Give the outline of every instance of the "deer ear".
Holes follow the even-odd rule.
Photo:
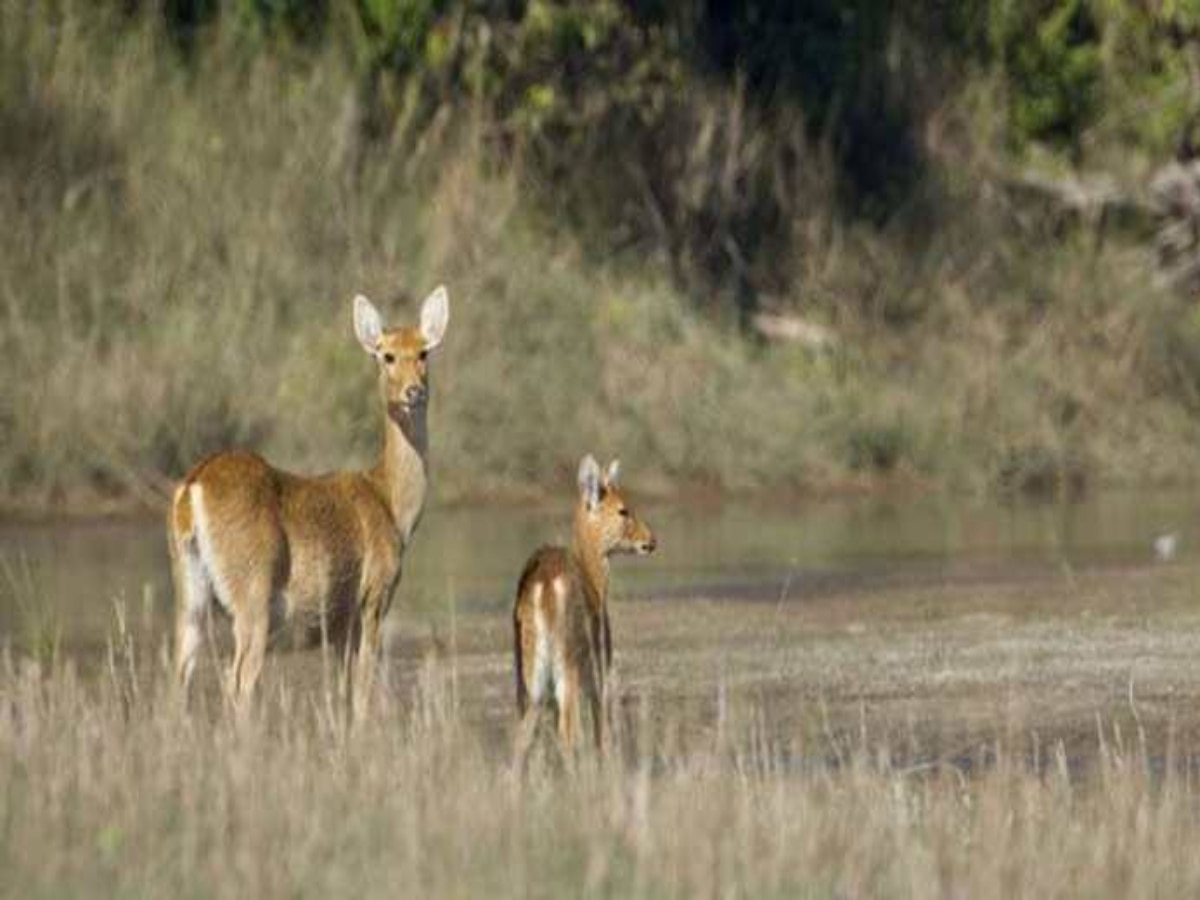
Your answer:
[[[620,467],[620,463],[619,459],[613,459],[610,463],[606,471],[603,479],[603,483],[606,487],[615,485],[619,475]]]
[[[383,328],[382,319],[378,311],[365,295],[355,295],[353,307],[353,317],[355,334],[360,343],[367,352],[373,356],[377,355],[379,342],[382,336]]]
[[[599,464],[589,453],[581,461],[578,472],[578,484],[581,497],[589,510],[594,509],[599,502],[601,483],[601,474]]]
[[[448,294],[445,286],[438,286],[426,299],[423,303],[420,316],[420,332],[425,342],[425,350],[432,350],[442,342],[448,323]]]

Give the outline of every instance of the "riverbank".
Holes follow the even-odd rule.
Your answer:
[[[451,328],[432,365],[431,450],[440,501],[557,496],[584,452],[622,457],[628,485],[648,496],[834,493],[896,483],[971,493],[1066,495],[1089,487],[1187,482],[1200,467],[1200,415],[1195,390],[1200,333],[1186,299],[1156,283],[1137,239],[1114,230],[1101,246],[1086,229],[1014,215],[1006,200],[995,202],[971,153],[939,158],[907,207],[883,225],[850,218],[825,195],[837,176],[814,161],[791,202],[804,211],[795,243],[781,248],[796,274],[758,298],[762,311],[789,325],[763,331],[729,313],[728,298],[690,291],[671,275],[670,259],[644,247],[618,253],[548,202],[542,175],[516,158],[497,166],[489,120],[456,108],[414,147],[410,135],[378,134],[347,149],[345,110],[358,89],[357,75],[335,48],[247,54],[235,39],[216,39],[194,58],[183,58],[149,24],[93,16],[87,3],[63,6],[63,28],[9,0],[0,5],[2,48],[0,217],[14,224],[0,235],[0,506],[46,511],[157,507],[172,481],[208,452],[234,446],[253,447],[283,468],[312,472],[365,464],[379,440],[372,365],[351,336],[350,298],[362,290],[396,323],[413,318],[418,299],[442,281],[450,288]]]

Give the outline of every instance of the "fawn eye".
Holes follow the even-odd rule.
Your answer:
[[[421,350],[418,355],[418,359],[423,362],[427,360],[429,352],[428,350]]]
[[[629,510],[623,507],[618,510],[620,516],[623,518],[629,518],[630,514]]]
[[[385,363],[390,364],[395,363],[395,357],[393,353],[388,352],[383,354],[383,359]]]

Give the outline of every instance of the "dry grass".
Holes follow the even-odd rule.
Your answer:
[[[13,898],[81,894],[216,896],[409,896],[834,897],[1193,896],[1200,887],[1200,801],[1195,784],[1197,619],[1190,602],[1196,571],[1167,567],[997,582],[978,576],[783,605],[691,599],[624,603],[614,612],[619,654],[619,749],[602,767],[585,757],[573,773],[562,772],[551,752],[522,779],[509,769],[512,705],[505,616],[491,612],[462,616],[452,643],[434,648],[405,628],[391,652],[388,683],[369,722],[349,728],[332,678],[314,653],[278,656],[255,715],[239,726],[210,691],[190,718],[180,713],[161,662],[118,625],[96,675],[81,679],[64,656],[42,665],[6,654],[0,672],[0,891]]]
[[[1200,884],[1195,785],[1173,768],[1156,773],[1143,746],[1107,747],[1085,779],[1072,778],[1063,749],[1047,746],[1041,768],[1026,759],[1028,745],[1000,746],[969,776],[952,766],[900,767],[888,763],[886,749],[863,743],[830,763],[823,754],[806,763],[802,746],[774,747],[755,726],[686,746],[646,745],[631,759],[566,775],[544,770],[518,780],[478,732],[457,716],[436,668],[409,700],[383,702],[373,723],[349,732],[324,711],[278,693],[266,699],[259,719],[239,729],[226,720],[184,719],[161,694],[133,694],[116,679],[86,690],[68,673],[46,674],[8,662],[3,675],[0,782],[5,814],[0,851],[6,896],[108,895],[301,896],[699,896],[1187,896]]]

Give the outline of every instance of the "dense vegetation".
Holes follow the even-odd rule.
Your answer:
[[[363,289],[399,315],[412,315],[411,299],[441,280],[451,285],[452,323],[433,411],[439,490],[447,498],[554,487],[583,449],[627,456],[645,488],[828,489],[892,478],[1001,490],[1188,478],[1200,445],[1200,318],[1188,294],[1155,274],[1145,192],[1155,169],[1200,150],[1200,3],[1028,0],[690,3],[425,0],[182,0],[0,4],[0,435],[0,492],[10,505],[156,501],[163,485],[203,452],[231,444],[251,444],[286,465],[313,470],[367,457],[377,440],[369,369],[350,337],[348,297]],[[763,313],[820,327],[821,341],[780,342],[763,337]],[[1101,174],[1116,205],[1062,202]]]

